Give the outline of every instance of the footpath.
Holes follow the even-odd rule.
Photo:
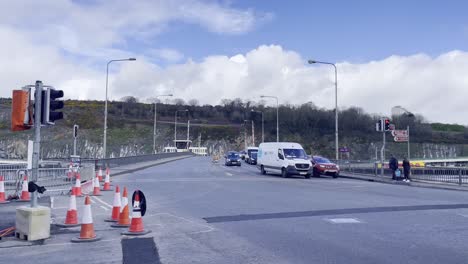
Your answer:
[[[405,186],[427,188],[448,190],[463,191],[468,191],[468,185],[460,185],[452,183],[448,183],[427,181],[412,179],[411,182],[397,181],[392,180],[389,176],[378,176],[359,174],[344,172],[343,171],[340,175],[341,178],[345,178],[352,179],[368,181],[384,183],[389,184],[403,185]]]

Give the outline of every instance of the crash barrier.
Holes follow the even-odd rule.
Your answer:
[[[69,178],[69,167],[64,167],[60,168],[58,164],[56,163],[52,166],[41,164],[41,166],[48,166],[46,167],[42,167],[38,169],[38,179],[35,183],[39,186],[44,186],[47,190],[40,196],[47,196],[68,195],[71,189],[75,184],[74,178]],[[27,175],[31,181],[31,170],[26,169],[27,164],[10,164],[7,166],[3,164],[0,167],[0,175],[4,176],[5,195],[6,197],[13,196],[19,197],[21,195],[23,179]],[[94,172],[94,166],[89,164],[84,164],[79,170],[83,182],[92,179]]]
[[[468,167],[426,167],[422,168],[411,168],[410,173],[411,179],[425,181],[434,182],[451,183],[461,185],[468,184]],[[350,163],[346,164],[340,164],[341,171],[346,173],[355,174],[368,175],[378,177],[382,177],[381,170],[382,170],[378,164],[366,164],[364,167],[363,164],[353,164]],[[391,170],[387,168],[384,169],[383,177],[391,178],[392,174]],[[402,171],[402,167],[398,168]],[[403,178],[403,172],[402,175]]]
[[[134,156],[114,158],[100,159],[82,159],[81,162],[83,164],[95,164],[95,170],[109,168],[113,168],[118,167],[124,165],[139,163],[144,162],[154,161],[167,158],[178,157],[190,155],[196,155],[189,152],[177,152],[173,153],[161,153],[146,155]]]

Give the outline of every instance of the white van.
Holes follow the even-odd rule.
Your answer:
[[[313,172],[312,164],[301,145],[297,143],[285,142],[273,142],[269,143],[260,143],[257,158],[257,164],[262,174],[266,174],[268,172],[277,173],[281,173],[281,176],[285,178],[291,175],[300,175],[309,178]]]

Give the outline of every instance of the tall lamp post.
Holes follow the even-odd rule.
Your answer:
[[[277,142],[279,142],[279,102],[278,97],[274,96],[262,95],[259,97],[264,98],[271,98],[276,99],[277,105],[276,109],[277,115],[277,134],[276,139],[277,137]]]
[[[157,153],[156,152],[156,146],[157,122],[157,101],[158,97],[169,97],[174,96],[171,94],[165,94],[161,95],[156,95],[156,100],[154,104],[154,123],[153,140],[153,154]]]
[[[129,61],[134,61],[137,59],[135,58],[129,58],[125,59],[117,59],[108,61],[106,69],[106,90],[105,101],[104,120],[104,127],[103,146],[103,158],[106,158],[107,150],[107,126],[108,106],[108,80],[109,70],[109,66],[112,62]]]
[[[251,112],[254,113],[259,113],[261,114],[262,124],[262,144],[264,141],[264,119],[263,112],[261,111],[257,111],[252,109]]]
[[[339,160],[339,151],[338,132],[338,108],[337,89],[337,68],[335,64],[334,63],[318,61],[314,60],[309,60],[308,63],[311,64],[322,64],[331,65],[334,67],[335,73],[335,148],[336,160]]]
[[[174,145],[177,149],[176,141],[177,133],[177,113],[180,112],[187,112],[187,114],[189,110],[187,109],[183,109],[185,110],[176,110],[175,113],[175,119],[174,126],[175,124],[174,131]]]

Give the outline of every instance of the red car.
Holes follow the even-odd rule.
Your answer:
[[[318,177],[321,175],[326,175],[333,176],[333,178],[337,178],[339,176],[340,170],[339,166],[333,163],[329,160],[323,157],[317,156],[313,156],[311,159],[313,167],[313,173],[314,177]]]

